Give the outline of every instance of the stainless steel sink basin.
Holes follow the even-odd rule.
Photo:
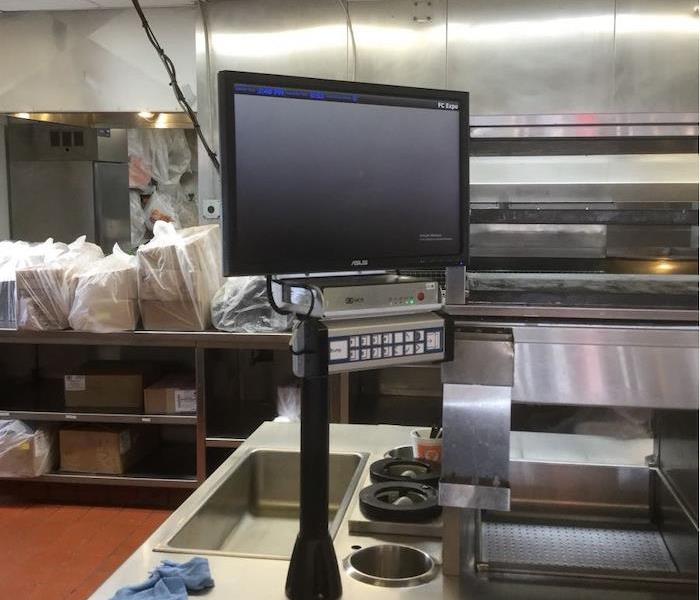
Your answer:
[[[194,513],[165,544],[155,547],[159,551],[238,556],[289,560],[298,530],[299,504],[299,452],[256,449],[248,453],[201,503]],[[329,512],[329,534],[334,539],[368,456],[360,453],[331,453],[330,458]]]

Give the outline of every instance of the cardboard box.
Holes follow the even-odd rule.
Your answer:
[[[196,414],[196,388],[194,376],[189,375],[169,375],[144,390],[144,414]]]
[[[15,444],[10,440],[4,440],[9,448],[0,448],[0,477],[37,477],[54,469],[56,460],[55,443],[55,435],[53,430],[49,428],[38,428],[31,436]]]
[[[136,463],[147,455],[157,444],[156,432],[147,427],[121,426],[98,426],[86,425],[61,429],[59,435],[60,457],[60,467],[61,471],[115,475],[124,474]]]
[[[87,363],[80,368],[65,374],[64,385],[65,405],[66,409],[80,409],[111,410],[120,412],[139,413],[143,412],[144,389],[157,380],[157,372],[153,365],[120,361],[96,361]]]

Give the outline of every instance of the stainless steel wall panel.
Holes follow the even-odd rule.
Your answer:
[[[356,77],[357,81],[436,88],[446,88],[446,34],[447,0],[386,0],[379,2],[349,2],[350,12],[357,48]],[[350,66],[352,69],[352,55],[350,55]]]
[[[181,110],[170,88],[168,78],[157,55],[148,42],[135,11],[130,8],[118,10],[64,11],[56,12],[47,11],[4,13],[0,16],[0,38],[2,45],[0,56],[0,112],[20,112],[166,111]],[[194,96],[195,78],[194,41],[195,7],[149,9],[145,11],[161,44],[175,63],[182,88],[186,95]]]
[[[203,133],[218,153],[218,117],[216,87],[216,73],[221,70],[237,70],[346,80],[348,72],[348,40],[346,15],[338,3],[325,0],[303,0],[292,2],[281,0],[213,0],[201,4],[196,33],[196,52],[198,111]],[[198,142],[198,195],[200,206],[208,199],[221,197],[220,180],[203,148]]]
[[[697,330],[668,329],[582,328],[524,328],[514,328],[515,349],[513,401],[526,403],[661,408],[697,409],[698,387],[698,361]]]
[[[614,109],[629,112],[688,112],[698,114],[698,39],[699,25],[696,0],[616,0]]]
[[[517,0],[449,0],[447,35],[447,87],[471,91],[471,111],[476,114],[520,114],[612,112],[614,53],[614,0],[535,0],[527,3]]]
[[[469,242],[471,256],[505,256],[536,257],[603,258],[606,252],[606,225],[600,225],[501,224],[471,224]]]

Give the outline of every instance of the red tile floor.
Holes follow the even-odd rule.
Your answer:
[[[163,523],[172,511],[160,509],[104,507],[35,503],[7,503],[0,506],[0,598],[8,600],[85,600],[98,588],[101,583]]]

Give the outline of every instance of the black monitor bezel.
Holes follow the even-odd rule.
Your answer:
[[[219,71],[218,76],[219,120],[219,135],[222,191],[221,214],[223,245],[223,266],[225,276],[301,273],[345,272],[364,270],[433,269],[466,264],[468,257],[469,181],[469,96],[467,92],[342,81],[234,71]],[[243,256],[233,242],[236,231],[235,139],[234,100],[234,86],[239,83],[264,86],[319,90],[338,92],[445,100],[458,103],[460,115],[459,147],[460,159],[460,252],[448,255],[429,255],[410,257],[380,257],[362,256],[348,257],[346,263],[336,260],[327,260],[320,255],[302,266],[286,259],[283,250],[273,270],[267,265],[256,262],[255,257]],[[366,259],[367,263],[360,266],[351,262],[358,259]]]

